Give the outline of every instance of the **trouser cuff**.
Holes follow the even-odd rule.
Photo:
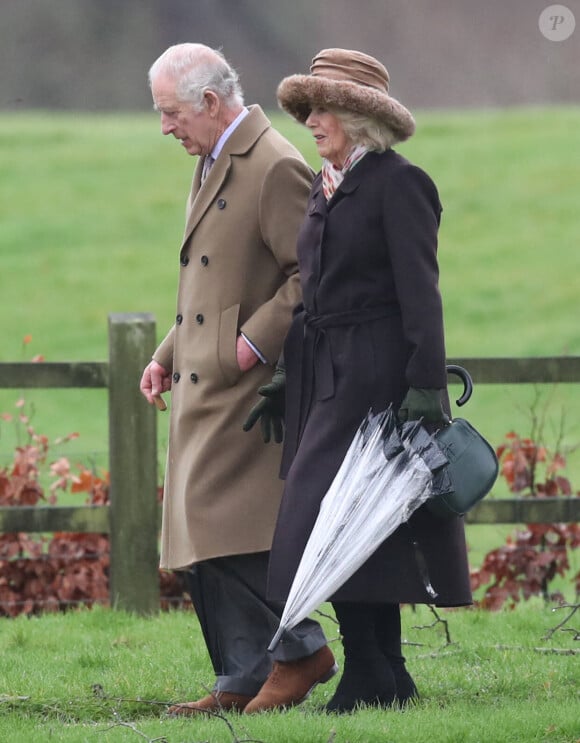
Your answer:
[[[226,692],[254,697],[258,694],[265,680],[258,680],[246,677],[230,676],[218,676],[216,679],[213,692]]]
[[[286,635],[285,634],[271,654],[273,660],[285,662],[292,661],[307,657],[311,655],[327,644],[327,640],[321,628],[311,628],[308,634],[298,639],[292,636],[285,641]]]

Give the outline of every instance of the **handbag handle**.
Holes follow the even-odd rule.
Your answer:
[[[463,406],[471,397],[473,389],[473,384],[472,379],[468,371],[463,366],[452,364],[448,364],[446,367],[447,372],[459,376],[463,383],[464,387],[463,391],[460,397],[456,401],[457,406]]]

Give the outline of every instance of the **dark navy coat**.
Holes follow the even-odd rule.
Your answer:
[[[285,346],[287,373],[286,433],[282,469],[285,487],[271,553],[268,595],[274,600],[285,600],[321,503],[340,465],[356,431],[370,407],[379,412],[392,403],[397,409],[409,387],[446,389],[446,374],[442,304],[438,286],[437,239],[441,208],[436,187],[428,175],[391,149],[384,153],[369,153],[350,171],[328,204],[323,195],[320,173],[314,181],[305,219],[298,236],[298,261],[304,304],[297,309]],[[332,598],[338,600],[401,603],[469,604],[471,599],[463,519],[442,520],[421,507],[407,524],[401,526]],[[416,548],[425,559],[431,583],[439,595],[435,601],[426,591]]]

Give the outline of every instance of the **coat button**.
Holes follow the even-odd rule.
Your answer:
[[[180,380],[180,373],[178,372],[174,372],[172,376],[173,381],[176,383]]]
[[[218,209],[222,210],[225,209],[227,201],[222,198],[220,198],[219,200],[218,198],[217,205]]]
[[[180,262],[181,266],[186,267],[189,263],[190,258],[186,255],[185,255],[180,258]]]
[[[192,373],[191,372],[190,377],[191,380],[194,384],[198,382],[198,376],[196,373]]]
[[[202,255],[200,261],[201,263],[204,267],[208,265],[209,261],[209,260],[208,256],[204,255]]]
[[[204,317],[201,313],[196,315],[196,322],[201,325],[204,321]]]
[[[176,317],[176,322],[179,326],[181,324],[183,320],[183,316],[180,314],[179,313]]]

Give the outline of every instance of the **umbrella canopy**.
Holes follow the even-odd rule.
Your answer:
[[[419,421],[398,424],[394,411],[390,408],[378,414],[369,413],[359,428],[333,481],[321,504],[320,511],[306,546],[286,602],[279,628],[268,649],[274,649],[285,631],[293,627],[327,599],[354,574],[387,537],[411,516],[413,512],[431,496],[433,475],[441,471],[448,463],[433,437],[426,432]]]

